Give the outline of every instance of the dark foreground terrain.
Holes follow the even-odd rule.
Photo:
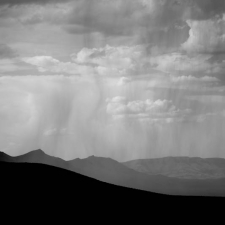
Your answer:
[[[137,171],[137,168],[128,168],[128,166],[111,159],[107,158],[91,156],[85,159],[76,159],[69,161],[65,161],[59,158],[53,157],[46,154],[41,150],[36,150],[17,157],[11,157],[4,153],[0,153],[2,187],[9,182],[17,190],[19,186],[25,183],[28,185],[27,189],[31,189],[37,186],[46,191],[51,192],[51,188],[56,188],[61,185],[64,186],[63,190],[73,190],[75,194],[83,193],[90,194],[91,196],[100,194],[109,195],[110,196],[112,192],[111,188],[113,188],[113,192],[118,191],[124,196],[136,193],[160,194],[186,196],[225,196],[225,178],[221,178],[204,179],[172,177],[167,175],[155,174],[152,175],[145,172]],[[224,163],[220,161],[220,167]]]

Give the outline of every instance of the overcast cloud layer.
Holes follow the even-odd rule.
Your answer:
[[[149,158],[175,156],[225,157],[224,145],[225,121],[225,0],[67,0],[2,0],[0,4],[0,150],[12,155],[18,155],[39,148],[52,155],[58,156],[67,160],[79,157],[84,158],[92,155],[110,157],[119,161],[123,161],[140,158]]]

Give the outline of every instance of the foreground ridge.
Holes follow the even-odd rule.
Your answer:
[[[92,156],[84,159],[77,159],[66,161],[59,158],[47,155],[42,150],[38,149],[17,157],[10,156],[4,153],[0,153],[0,161],[12,163],[24,163],[29,162],[30,164],[44,164],[70,171],[95,179],[99,181],[120,186],[139,190],[172,195],[190,195],[197,196],[201,195],[208,196],[225,196],[225,178],[221,177],[218,178],[196,179],[196,177],[182,177],[180,168],[182,167],[182,163],[186,165],[192,166],[193,165],[193,175],[196,170],[197,161],[193,163],[191,158],[183,160],[178,158],[168,159],[164,158],[160,159],[134,160],[123,163],[120,163],[115,160],[108,158]],[[207,159],[207,165],[209,166],[218,163],[217,167],[223,168],[224,159]],[[178,176],[171,176],[174,174],[176,175],[174,167],[179,169]],[[169,172],[173,171],[172,175],[165,173],[167,168]],[[185,160],[189,162],[189,165],[184,163]],[[151,173],[149,172],[151,168],[153,168]],[[206,159],[197,159],[201,161]],[[160,173],[156,173],[156,171],[161,171]],[[142,168],[146,168],[145,172]],[[161,170],[159,169],[161,164]]]

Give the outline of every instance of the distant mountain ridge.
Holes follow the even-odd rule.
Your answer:
[[[146,171],[137,171],[137,168],[131,168],[144,162],[141,160],[135,160],[128,162],[120,163],[110,158],[98,157],[93,156],[83,159],[76,159],[68,161],[65,161],[59,158],[47,155],[40,149],[16,157],[12,157],[4,153],[0,153],[0,161],[12,163],[21,162],[23,163],[30,162],[30,166],[33,163],[45,164],[75,172],[100,181],[112,184],[135,189],[157,193],[176,195],[224,196],[225,196],[225,178],[211,179],[198,179],[194,178],[184,179],[176,177],[172,177],[167,175],[156,174],[146,174]],[[156,165],[165,164],[164,170],[167,168],[173,167],[173,161],[179,161],[179,159],[169,159],[169,167],[164,161],[156,160]],[[211,159],[214,161],[218,161],[218,165],[223,168],[223,160]],[[150,168],[153,166],[151,165],[146,168]],[[145,163],[149,164],[147,159]],[[6,174],[8,172],[3,170]]]
[[[180,178],[185,179],[210,179],[225,178],[225,159],[219,158],[204,158],[194,157],[163,157],[165,158],[147,159],[141,159],[124,162],[123,164],[130,168],[143,173],[150,175],[164,175],[164,176]]]

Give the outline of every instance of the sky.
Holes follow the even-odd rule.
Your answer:
[[[78,158],[85,158],[91,155],[109,157],[121,162],[141,158],[157,158],[170,156],[209,157],[218,157],[225,158],[225,36],[225,0],[219,0],[21,0],[0,0],[0,150],[14,156],[40,148],[48,154],[67,160]]]

